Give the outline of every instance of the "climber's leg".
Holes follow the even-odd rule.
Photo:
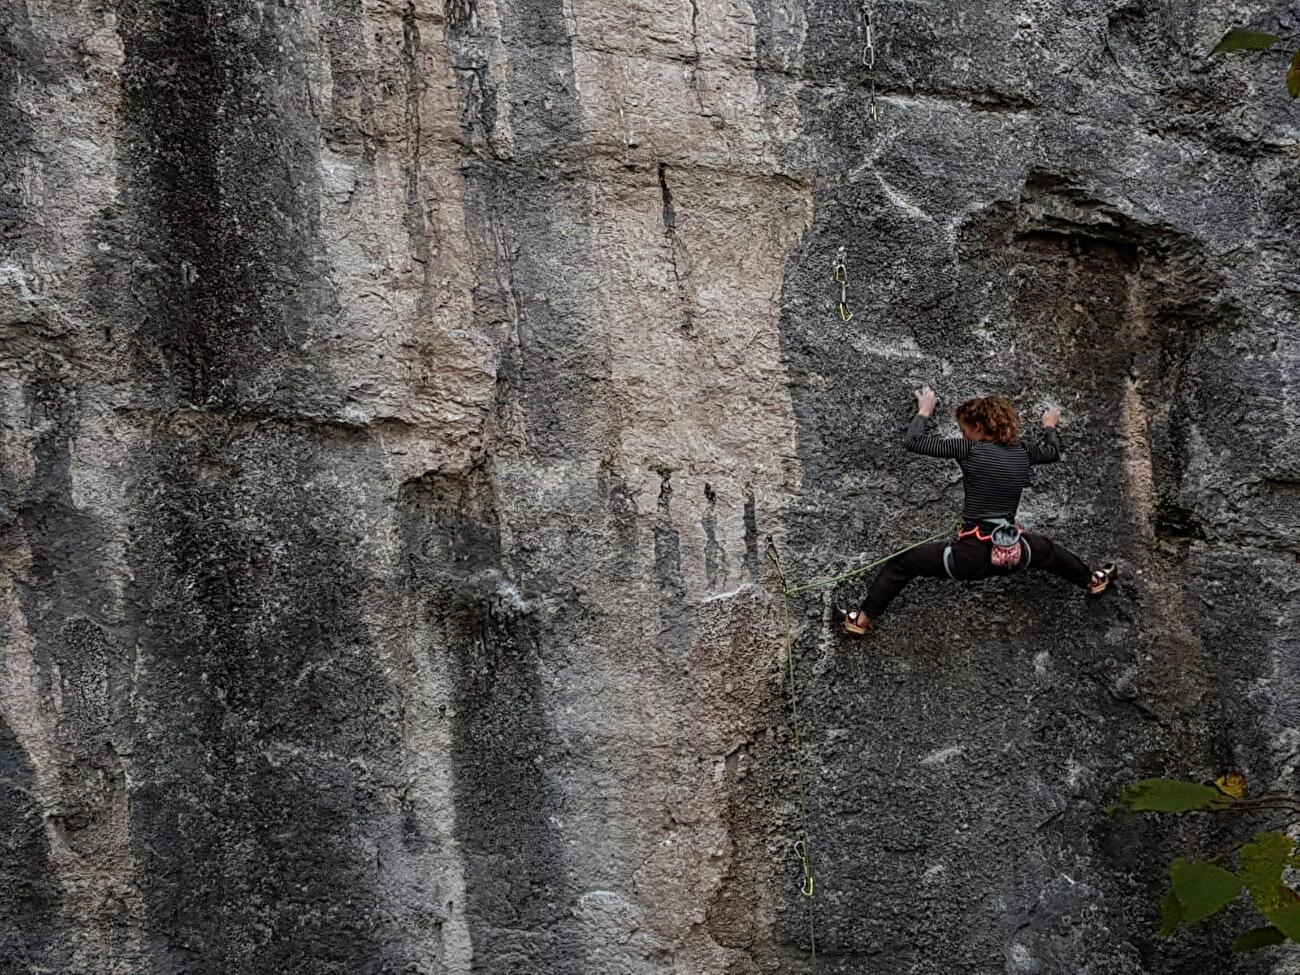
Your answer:
[[[883,565],[875,577],[858,613],[867,617],[868,621],[874,621],[883,613],[889,604],[913,578],[920,577],[948,578],[944,567],[943,556],[947,543],[937,542],[913,548],[892,558]]]
[[[1044,570],[1060,577],[1081,588],[1086,588],[1092,594],[1099,594],[1109,587],[1117,574],[1116,568],[1111,562],[1093,572],[1081,558],[1064,546],[1054,542],[1047,536],[1034,533],[1024,533],[1023,538],[1028,544],[1029,552],[1025,553],[1029,560],[1028,568]]]

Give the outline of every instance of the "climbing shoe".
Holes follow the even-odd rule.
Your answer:
[[[1118,566],[1114,563],[1107,563],[1101,567],[1093,571],[1092,578],[1088,587],[1088,595],[1093,596],[1098,596],[1108,590],[1119,574]]]
[[[843,632],[848,635],[855,636],[864,636],[874,628],[874,624],[870,617],[860,610],[847,611],[842,609],[837,609]]]

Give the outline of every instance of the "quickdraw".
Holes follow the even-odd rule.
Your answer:
[[[845,248],[841,246],[837,249],[833,273],[834,279],[840,289],[840,295],[838,309],[841,320],[845,322],[851,321],[854,315],[847,302],[847,283],[848,279],[845,252]]]
[[[873,123],[878,123],[880,115],[876,98],[876,89],[874,73],[875,56],[874,19],[873,9],[871,0],[862,0],[861,7],[864,21],[865,35],[865,42],[861,57],[862,63],[867,71],[867,80],[869,88],[868,105],[868,116]]]

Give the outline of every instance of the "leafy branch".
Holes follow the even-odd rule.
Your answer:
[[[1234,952],[1252,951],[1289,941],[1300,942],[1300,894],[1284,882],[1284,871],[1300,867],[1296,841],[1279,830],[1257,833],[1211,859],[1178,858],[1169,866],[1171,884],[1161,903],[1161,937],[1171,936],[1179,926],[1205,920],[1236,900],[1243,888],[1268,924],[1244,932],[1233,943]],[[1145,779],[1127,787],[1106,811],[1112,816],[1119,812],[1178,814],[1204,812],[1219,814],[1282,810],[1290,816],[1281,829],[1300,823],[1300,798],[1280,792],[1247,798],[1245,778],[1232,772],[1217,779],[1213,786],[1188,781],[1162,778]],[[1237,853],[1240,867],[1234,872],[1221,864]]]
[[[1287,37],[1240,28],[1232,28],[1221,40],[1211,53],[1213,55],[1238,52],[1257,52],[1268,51],[1285,42],[1295,41],[1296,37]],[[1287,91],[1293,99],[1300,96],[1300,50],[1296,50],[1292,55],[1290,66],[1286,76]]]

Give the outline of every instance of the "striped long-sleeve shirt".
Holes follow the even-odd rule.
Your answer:
[[[1044,428],[1042,445],[1029,445],[1018,442],[1005,444],[976,441],[961,437],[943,438],[928,432],[929,418],[919,413],[909,425],[906,444],[907,450],[933,457],[954,459],[962,469],[965,497],[963,513],[964,520],[1001,519],[1014,520],[1022,491],[1030,482],[1031,465],[1055,462],[1060,459],[1060,444],[1056,428]]]

